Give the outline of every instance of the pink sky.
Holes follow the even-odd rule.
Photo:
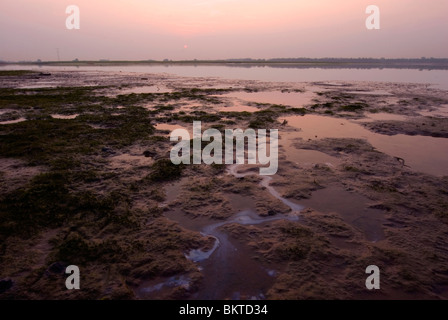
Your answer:
[[[300,57],[448,57],[448,0],[403,0],[399,1],[381,0],[316,0],[310,1],[288,0],[132,0],[2,0],[0,6],[0,60],[56,60],[58,47],[61,60],[84,59],[125,59],[130,60],[153,59],[196,59]],[[377,5],[381,12],[381,30],[367,30],[365,26],[365,8],[371,4]],[[81,16],[81,30],[67,30],[65,26],[66,15],[65,8],[69,5],[78,5]]]

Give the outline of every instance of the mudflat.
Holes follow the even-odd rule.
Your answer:
[[[448,298],[448,93],[423,84],[368,82],[316,82],[288,83],[184,77],[160,74],[82,71],[50,71],[51,75],[28,71],[7,71],[0,74],[0,299],[444,299]],[[201,121],[203,129],[278,129],[280,140],[278,172],[272,176],[260,176],[258,165],[172,165],[169,155],[174,143],[168,138],[171,130],[178,128],[192,129],[193,121]],[[76,264],[81,270],[81,290],[66,290],[65,267]],[[381,289],[369,291],[365,285],[365,268],[376,264],[381,271]]]

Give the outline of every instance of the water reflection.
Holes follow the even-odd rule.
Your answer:
[[[400,134],[390,136],[375,133],[368,130],[353,121],[342,119],[313,115],[306,115],[304,116],[292,116],[281,118],[280,121],[287,120],[289,125],[300,130],[294,133],[294,137],[303,139],[342,138],[356,138],[365,139],[374,147],[379,151],[387,154],[405,159],[406,163],[414,170],[423,172],[438,176],[448,175],[448,152],[448,139],[425,136],[412,136]]]
[[[190,65],[123,65],[119,66],[82,66],[78,68],[73,66],[45,66],[45,70],[64,71],[69,71],[73,70],[86,71],[140,73],[167,73],[180,76],[193,77],[219,77],[229,79],[252,80],[283,82],[337,81],[369,81],[392,82],[417,83],[427,83],[432,84],[441,89],[448,90],[448,70],[391,69],[351,69],[347,68],[343,69],[307,68],[303,69],[291,68],[253,67],[255,68],[232,67],[221,65],[194,66]],[[3,70],[39,70],[39,66],[29,65],[8,65],[0,67]]]

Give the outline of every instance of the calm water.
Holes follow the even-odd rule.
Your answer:
[[[300,130],[299,132],[285,133],[282,135],[287,139],[292,139],[301,138],[305,140],[311,139],[334,138],[354,138],[365,139],[374,147],[379,151],[387,154],[405,159],[406,163],[414,170],[438,176],[448,176],[448,152],[448,139],[417,135],[413,136],[400,134],[390,136],[376,133],[370,131],[353,121],[343,119],[314,115],[306,115],[304,116],[292,116],[280,118],[280,122],[286,119],[289,125]],[[303,157],[292,160],[298,162],[304,162]],[[335,160],[329,159],[321,162],[327,162],[335,164]],[[290,144],[286,144],[285,147],[290,149]],[[300,153],[296,151],[295,154]]]
[[[46,67],[33,66],[9,65],[11,66],[0,67],[0,70],[16,69],[51,70],[64,70],[126,72],[157,73],[165,73],[190,77],[217,77],[229,79],[254,80],[282,82],[334,81],[340,80],[345,81],[373,81],[396,82],[419,83],[426,83],[434,85],[435,87],[448,90],[448,70],[429,70],[407,69],[334,69],[312,68],[305,69],[301,68],[276,68],[265,66],[242,67],[210,65],[209,66],[179,65],[172,66],[166,65],[143,65],[75,67],[45,66]]]

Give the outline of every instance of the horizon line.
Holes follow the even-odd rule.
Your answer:
[[[387,58],[383,57],[379,58],[367,57],[330,57],[318,58],[301,57],[297,58],[237,58],[215,59],[181,59],[177,60],[171,59],[165,59],[161,60],[153,59],[137,59],[133,60],[123,59],[90,59],[82,60],[78,59],[66,60],[43,60],[39,59],[33,60],[6,61],[0,59],[0,64],[45,64],[76,63],[157,63],[228,63],[296,63],[319,62],[371,62],[410,62],[412,61],[417,62],[428,61],[448,62],[448,57],[440,58],[431,57],[409,58]]]

